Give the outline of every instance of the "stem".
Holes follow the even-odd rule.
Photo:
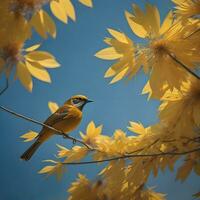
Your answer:
[[[184,38],[185,39],[187,39],[193,35],[200,31],[200,28],[199,28],[193,32],[189,35]]]
[[[184,64],[175,57],[172,53],[168,53],[169,56],[183,68],[193,76],[199,80],[200,80],[200,77],[195,73],[191,70]]]
[[[77,142],[81,143],[82,144],[88,148],[88,149],[93,150],[91,147],[84,142],[80,140],[70,136],[59,130],[55,129],[55,128],[41,122],[36,120],[29,117],[27,117],[21,114],[14,112],[14,111],[0,105],[0,109],[1,109],[13,115],[26,120],[27,121],[40,125],[56,132],[56,134],[61,135],[65,138],[68,139],[72,140],[74,143]]]
[[[195,148],[197,149],[188,150],[190,151],[178,152],[166,152],[162,153],[148,154],[136,154],[120,156],[112,158],[105,159],[101,160],[93,161],[77,162],[65,162],[61,164],[68,165],[80,165],[91,164],[107,162],[116,160],[123,159],[139,157],[156,157],[161,156],[178,155],[182,155],[189,154],[195,152],[200,151],[200,148]]]
[[[8,79],[7,77],[6,80],[6,84],[5,88],[0,91],[0,96],[7,90],[9,86]]]

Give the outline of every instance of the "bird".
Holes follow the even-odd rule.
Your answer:
[[[55,112],[48,118],[47,119],[44,123],[45,124],[54,128],[66,134],[70,133],[72,131],[77,128],[80,123],[82,119],[82,115],[83,115],[82,111],[84,107],[87,103],[93,102],[92,100],[88,99],[89,98],[83,95],[75,95],[70,98]],[[37,137],[35,142],[21,155],[21,159],[26,161],[30,160],[33,155],[40,146],[52,136],[56,133],[55,131],[50,129],[46,127],[43,127]]]

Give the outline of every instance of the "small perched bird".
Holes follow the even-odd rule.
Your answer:
[[[88,103],[93,102],[86,97],[87,96],[79,95],[75,95],[77,96],[73,96],[65,102],[63,106],[62,106],[45,121],[44,124],[48,125],[67,134],[73,130],[78,126],[81,121],[82,117],[82,110],[84,106]],[[52,130],[47,128],[48,127],[43,127],[38,136],[37,137],[36,141],[32,144],[28,150],[24,152],[24,153],[21,157],[21,159],[28,161],[39,147],[42,144],[52,136],[56,133]]]

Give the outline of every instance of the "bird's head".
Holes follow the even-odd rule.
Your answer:
[[[82,110],[84,106],[88,103],[92,102],[94,102],[86,97],[87,96],[81,95],[77,95],[73,96],[69,99],[68,99],[66,103],[70,105],[75,106],[81,110]]]

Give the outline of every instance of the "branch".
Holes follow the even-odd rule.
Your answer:
[[[15,112],[11,110],[0,105],[0,109],[2,109],[2,110],[7,112],[15,116],[26,120],[33,123],[40,125],[56,132],[57,135],[62,135],[64,138],[69,139],[73,141],[73,143],[76,143],[77,142],[82,144],[88,148],[90,150],[94,150],[91,147],[84,142],[80,140],[70,136],[61,131],[41,122],[31,118],[25,116],[21,114]]]
[[[188,150],[190,151],[178,152],[167,152],[151,154],[136,154],[120,156],[106,159],[93,161],[77,162],[65,162],[67,163],[63,162],[62,164],[67,165],[80,165],[91,164],[107,162],[121,159],[125,159],[139,157],[153,157],[164,156],[175,155],[173,156],[178,155],[184,155],[199,151],[200,151],[200,148],[195,148],[197,149]]]
[[[200,28],[199,28],[184,38],[185,39],[187,39],[200,31]]]
[[[0,96],[7,90],[9,86],[8,79],[7,77],[6,79],[6,85],[0,92]]]
[[[132,154],[139,152],[140,152],[145,149],[148,148],[149,148],[158,142],[160,139],[158,139],[156,140],[146,147],[141,148],[131,152],[126,153],[129,155]]]
[[[175,57],[176,56],[171,53],[168,53],[169,56],[183,68],[193,76],[199,80],[200,80],[200,77],[195,73],[191,70],[184,64]]]

